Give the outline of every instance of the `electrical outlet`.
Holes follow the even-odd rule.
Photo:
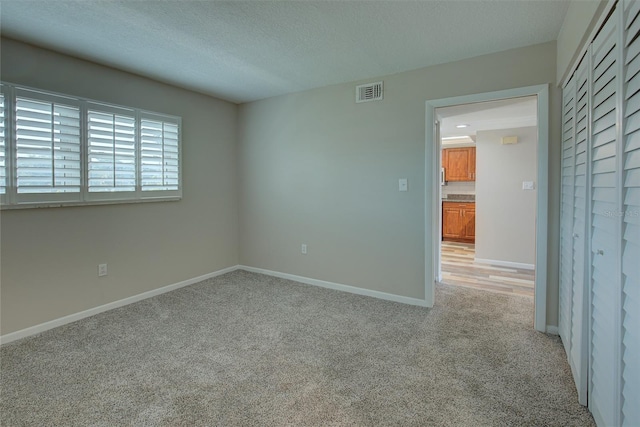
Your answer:
[[[307,253],[307,246],[306,244],[302,244],[301,247],[301,253],[306,255]]]
[[[106,276],[107,274],[107,264],[99,264],[98,267],[98,275],[99,277]]]

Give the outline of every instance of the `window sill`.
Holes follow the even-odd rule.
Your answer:
[[[0,204],[0,210],[10,210],[42,208],[80,207],[85,206],[113,205],[120,204],[134,204],[160,202],[172,202],[179,201],[183,198],[180,196],[171,196],[169,197],[161,197],[140,199],[122,200],[105,200],[99,201],[59,202],[33,203],[24,203],[8,205],[9,204]]]

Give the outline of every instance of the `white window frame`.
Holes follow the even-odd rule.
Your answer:
[[[5,194],[0,195],[0,210],[43,207],[56,207],[166,201],[176,201],[182,199],[182,121],[181,117],[124,106],[37,89],[2,81],[0,85],[0,90],[5,96],[5,156],[7,183]],[[16,96],[24,94],[33,99],[48,102],[56,102],[78,107],[80,111],[80,159],[81,181],[80,192],[54,193],[18,193],[16,175],[16,147],[15,116]],[[135,191],[121,192],[89,192],[88,183],[88,113],[89,109],[94,110],[134,116],[136,125],[135,142],[136,179]],[[140,127],[141,119],[148,119],[178,125],[178,190],[154,190],[142,191],[141,182],[141,137]]]
[[[5,121],[4,125],[5,131],[5,151],[4,155],[5,161],[5,175],[6,179],[5,188],[5,193],[0,195],[0,207],[4,207],[9,201],[9,189],[12,178],[12,161],[8,155],[9,151],[9,143],[11,139],[9,124],[12,122],[11,117],[12,117],[11,110],[8,105],[9,89],[6,85],[0,82],[0,91],[4,96],[5,103],[4,107],[5,113]]]

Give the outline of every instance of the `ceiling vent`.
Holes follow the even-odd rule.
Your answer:
[[[382,100],[383,98],[383,81],[374,83],[370,83],[356,86],[356,103],[360,103],[364,102]]]

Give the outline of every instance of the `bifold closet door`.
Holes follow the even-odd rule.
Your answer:
[[[572,267],[573,249],[573,203],[575,134],[574,120],[575,116],[575,80],[573,76],[563,90],[563,110],[562,171],[561,205],[560,240],[559,317],[559,332],[568,357],[570,353],[571,335]]]
[[[587,211],[588,143],[589,77],[589,57],[587,54],[575,73],[576,83],[575,145],[572,233],[571,337],[569,356],[569,362],[577,388],[579,402],[583,405],[587,405],[588,375],[588,306],[587,302],[588,290],[586,274]]]
[[[588,149],[588,96],[589,57],[585,56],[574,75],[565,88],[563,94],[562,188],[561,194],[560,277],[559,312],[559,331],[567,356],[578,393],[579,402],[587,406],[588,372],[588,325],[587,284],[585,271],[587,207]]]
[[[626,1],[624,11],[624,122],[622,172],[622,210],[621,214],[622,226],[622,422],[623,426],[640,426],[640,1]]]
[[[590,357],[588,406],[599,426],[616,426],[620,424],[619,400],[620,380],[620,306],[621,294],[618,262],[620,258],[619,217],[619,190],[617,169],[618,149],[620,145],[618,119],[620,100],[618,87],[620,83],[619,43],[620,35],[618,28],[620,8],[619,4],[592,43],[591,68],[591,104],[590,185],[590,261],[591,267],[590,276]]]

